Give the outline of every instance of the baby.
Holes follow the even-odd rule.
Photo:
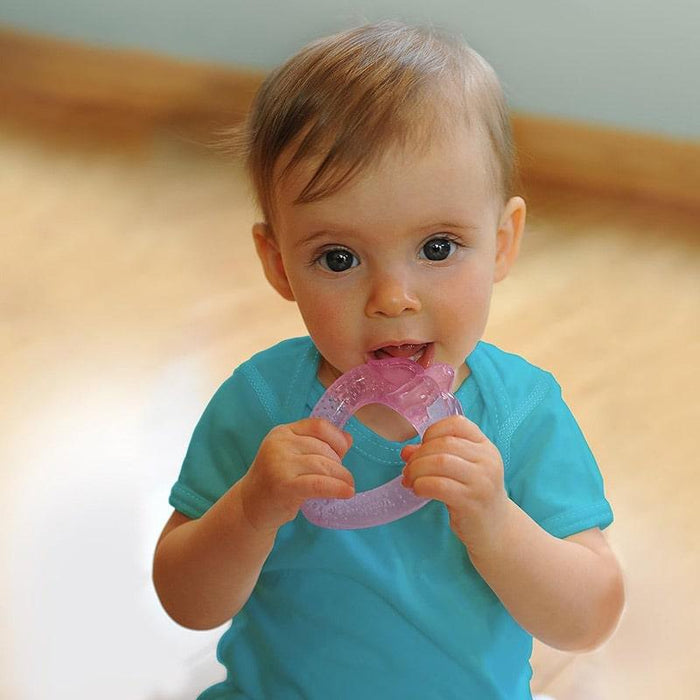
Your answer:
[[[228,670],[226,680],[203,692],[199,699],[324,700],[461,698],[518,700],[530,697],[532,636],[562,650],[587,650],[598,646],[615,628],[624,600],[621,572],[601,530],[613,521],[597,465],[552,375],[481,340],[487,321],[493,285],[506,277],[517,257],[526,217],[526,203],[514,193],[514,157],[507,110],[498,80],[490,66],[463,42],[429,31],[383,21],[311,43],[265,80],[240,138],[263,216],[252,232],[266,278],[281,296],[297,304],[310,335],[282,342],[243,363],[214,395],[196,428],[169,503],[175,508],[155,549],[154,582],[163,607],[178,623],[197,630],[232,622],[219,643],[218,657]],[[327,387],[344,372],[364,362],[393,357],[411,358],[425,368],[439,361],[455,368],[453,389],[466,414],[434,422],[420,442],[406,421],[387,407],[372,404],[358,411],[343,429],[308,415]],[[379,528],[330,531],[310,524],[298,509],[309,498],[346,498],[393,478],[403,470],[403,486],[431,502],[416,513]]]

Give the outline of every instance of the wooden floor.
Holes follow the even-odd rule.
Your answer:
[[[293,306],[275,297],[258,269],[248,231],[254,214],[238,168],[171,134],[101,137],[5,124],[0,127],[0,323],[0,506],[5,517],[0,540],[0,697],[15,700],[88,697],[106,700],[191,700],[204,685],[220,677],[212,649],[220,632],[197,633],[177,628],[160,610],[148,580],[154,539],[169,512],[167,496],[195,420],[214,389],[240,361],[277,340],[305,332]],[[698,547],[700,474],[697,443],[700,424],[700,213],[530,185],[530,222],[522,257],[511,278],[497,288],[487,339],[554,371],[598,458],[617,519],[608,532],[626,572],[628,604],[617,634],[599,651],[579,657],[537,647],[533,688],[562,700],[688,700],[700,698],[700,552]]]

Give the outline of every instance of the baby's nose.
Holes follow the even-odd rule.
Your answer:
[[[409,278],[388,274],[378,274],[372,285],[366,306],[366,315],[370,317],[376,316],[395,317],[408,312],[418,312],[421,307],[419,296]]]

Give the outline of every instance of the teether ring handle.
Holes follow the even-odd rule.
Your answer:
[[[463,415],[459,402],[449,391],[454,374],[451,366],[440,364],[433,365],[427,370],[413,361],[401,358],[373,361],[350,370],[328,388],[311,413],[311,417],[323,417],[341,429],[354,413],[365,405],[377,403],[390,407],[408,420],[421,437],[430,425],[448,415]],[[356,529],[384,524],[413,513],[430,501],[416,496],[401,485],[401,475],[374,489],[358,493],[350,499],[309,499],[300,508],[309,521],[322,527],[334,529]]]

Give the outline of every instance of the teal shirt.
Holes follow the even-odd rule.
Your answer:
[[[465,548],[450,529],[445,505],[433,501],[412,515],[380,527],[346,531],[322,529],[312,525],[301,515],[281,528],[252,595],[219,642],[218,657],[227,670],[227,680],[205,691],[199,700],[252,698],[261,700],[356,700],[366,698],[516,700],[530,697],[532,639],[510,615],[471,564]],[[563,538],[586,529],[607,526],[613,521],[597,465],[553,377],[520,358],[481,341],[466,361],[472,373],[456,392],[466,414],[500,450],[504,463],[506,488],[510,498],[552,535]],[[285,341],[258,354],[239,367],[214,395],[196,428],[169,503],[190,518],[198,518],[244,474],[254,458],[260,443],[273,426],[307,417],[324,390],[316,376],[319,356],[309,337]],[[345,426],[355,441],[343,463],[353,472],[357,490],[367,490],[395,477],[403,466],[398,453],[404,445],[381,438],[353,417]]]

